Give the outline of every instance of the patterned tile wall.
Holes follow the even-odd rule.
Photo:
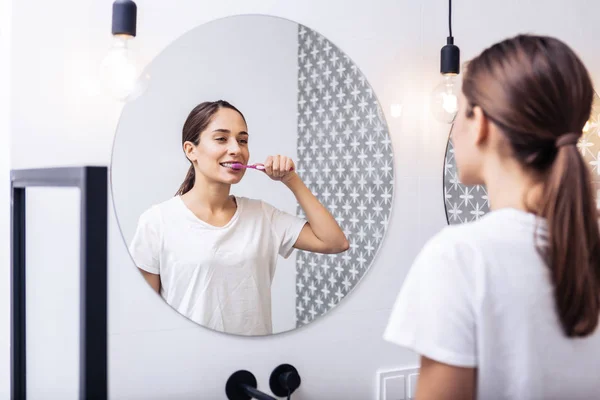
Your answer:
[[[323,255],[306,252],[298,252],[296,270],[296,315],[298,327],[308,323],[328,311],[353,289],[369,268],[385,234],[391,210],[394,185],[394,177],[392,147],[387,127],[377,100],[365,77],[344,53],[321,35],[299,24],[298,37],[298,173],[310,189],[334,216],[344,231],[350,243],[350,250],[338,255]],[[302,208],[298,207],[298,215],[303,216]]]
[[[489,211],[489,206],[486,189],[483,185],[467,186],[459,183],[454,156],[454,151],[450,134],[446,153],[444,167],[444,198],[447,218],[449,224],[458,224],[479,219]],[[590,118],[584,130],[584,134],[578,143],[578,148],[591,168],[592,176],[597,192],[600,188],[600,97],[595,93],[592,112]]]

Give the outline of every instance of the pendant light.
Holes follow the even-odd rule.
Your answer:
[[[449,32],[447,39],[447,44],[441,49],[440,72],[443,77],[441,82],[435,87],[431,94],[430,104],[432,113],[435,119],[441,122],[448,123],[453,123],[458,107],[458,102],[459,84],[458,75],[460,71],[460,50],[454,43],[454,39],[452,33],[452,1],[449,0],[449,10],[448,14]]]
[[[112,5],[112,29],[113,41],[112,45],[100,66],[100,76],[105,88],[111,96],[120,101],[130,100],[140,95],[146,89],[149,77],[148,75],[140,76],[142,71],[142,65],[136,53],[131,47],[131,43],[136,36],[137,24],[137,6],[133,0],[115,0]]]

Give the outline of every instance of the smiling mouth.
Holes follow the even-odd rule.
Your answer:
[[[241,168],[233,168],[232,166],[235,164],[242,164],[238,162],[223,162],[225,163],[220,163],[220,165],[226,168],[228,168],[237,171],[241,170]]]

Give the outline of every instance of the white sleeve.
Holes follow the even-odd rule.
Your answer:
[[[265,209],[270,216],[273,231],[275,232],[279,246],[279,254],[286,259],[291,255],[294,249],[293,247],[297,240],[303,228],[307,221],[304,219],[280,210],[267,203],[262,202]]]
[[[156,214],[156,210],[150,208],[140,216],[134,236],[129,247],[129,251],[137,267],[151,273],[156,274],[160,274],[160,241],[159,226],[160,220]]]
[[[438,234],[423,249],[413,264],[403,285],[395,303],[384,334],[385,340],[410,349],[419,354],[436,361],[450,365],[462,367],[477,367],[476,334],[476,318],[474,310],[475,287],[474,262],[471,249],[466,243],[454,243],[442,234]]]

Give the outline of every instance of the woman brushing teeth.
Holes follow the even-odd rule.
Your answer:
[[[170,305],[195,322],[215,330],[242,335],[263,335],[272,333],[271,312],[271,284],[278,256],[289,257],[294,249],[326,254],[339,253],[348,249],[349,244],[338,223],[307,187],[296,173],[294,162],[287,156],[269,156],[263,165],[249,166],[248,132],[245,119],[239,110],[225,101],[203,103],[194,108],[184,124],[182,142],[184,152],[191,164],[184,181],[174,197],[149,209],[141,215],[135,235],[130,246],[130,251],[136,264],[148,282]],[[230,195],[231,185],[241,181],[248,167],[262,171],[273,180],[281,182],[291,190],[306,216],[306,220],[284,212],[263,201]]]

